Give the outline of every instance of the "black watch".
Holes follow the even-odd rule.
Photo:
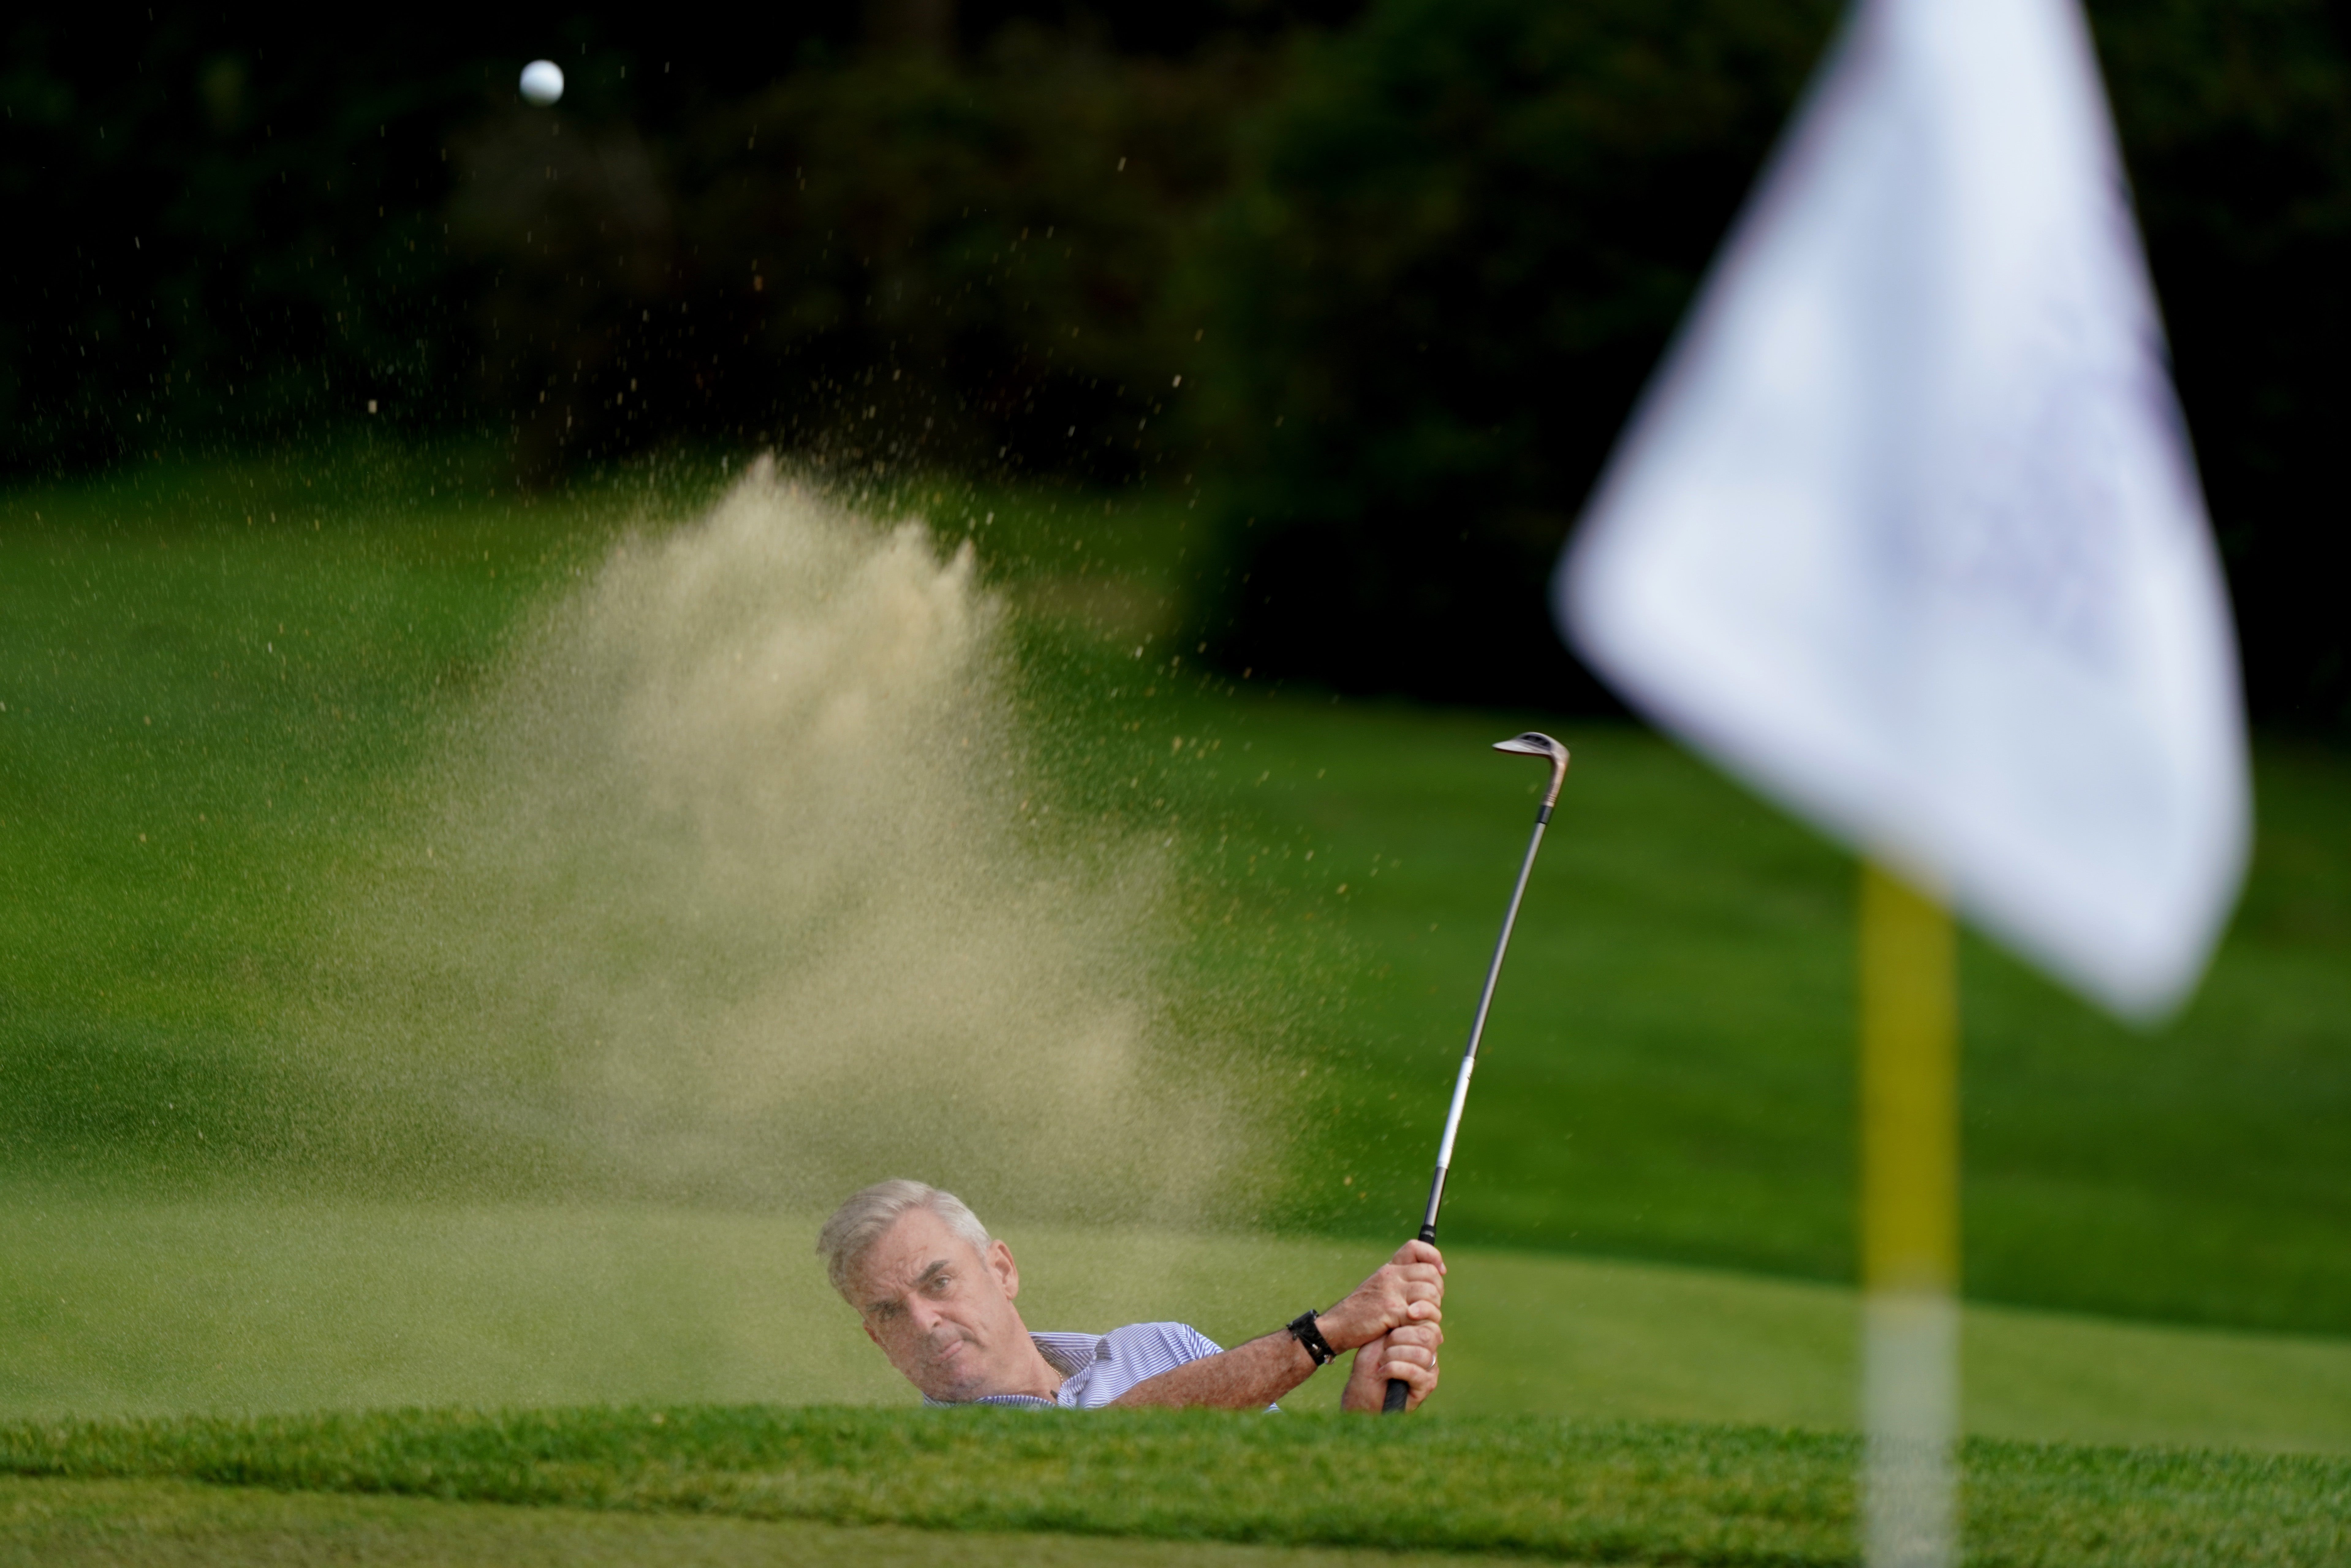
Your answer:
[[[1286,1325],[1287,1331],[1304,1347],[1318,1367],[1326,1365],[1336,1359],[1338,1354],[1322,1335],[1316,1323],[1317,1312],[1310,1309]]]

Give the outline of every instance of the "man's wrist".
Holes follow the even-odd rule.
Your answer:
[[[1356,1333],[1353,1324],[1335,1308],[1329,1313],[1317,1314],[1315,1322],[1318,1330],[1333,1351],[1342,1354],[1355,1349],[1377,1337],[1376,1333],[1366,1335]]]

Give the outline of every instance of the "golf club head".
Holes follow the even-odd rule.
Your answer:
[[[1495,744],[1494,749],[1506,753],[1549,758],[1552,765],[1552,778],[1543,800],[1546,811],[1554,805],[1562,785],[1570,757],[1568,749],[1554,738],[1540,732],[1525,732],[1510,739]]]

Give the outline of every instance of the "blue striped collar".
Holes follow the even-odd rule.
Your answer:
[[[1106,1343],[1104,1336],[1090,1333],[1061,1332],[1030,1333],[1029,1337],[1043,1359],[1064,1377],[1053,1398],[1022,1394],[987,1395],[962,1401],[947,1401],[924,1396],[924,1404],[930,1407],[953,1407],[972,1405],[1037,1408],[1054,1408],[1075,1403],[1063,1397],[1071,1390],[1073,1378],[1098,1359]]]

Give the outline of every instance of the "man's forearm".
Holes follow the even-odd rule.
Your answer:
[[[1315,1362],[1295,1337],[1285,1331],[1279,1331],[1232,1349],[1189,1363],[1137,1384],[1112,1403],[1119,1406],[1149,1406],[1263,1409],[1302,1384],[1316,1369]]]

